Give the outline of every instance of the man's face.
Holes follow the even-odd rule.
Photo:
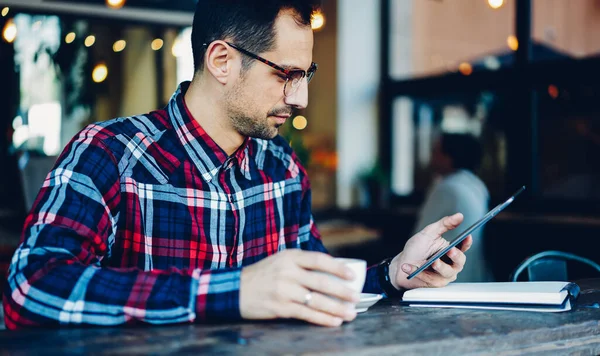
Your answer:
[[[278,128],[291,116],[293,108],[301,109],[306,107],[308,103],[308,90],[306,80],[303,80],[296,92],[284,97],[285,74],[255,60],[253,64],[226,93],[225,100],[226,110],[233,126],[241,135],[264,139],[273,139],[278,133]],[[286,69],[297,69],[308,70],[312,61],[313,35],[311,27],[299,27],[289,12],[281,11],[275,23],[275,46],[273,50],[268,52],[257,54],[266,59]],[[243,47],[243,42],[236,45]]]

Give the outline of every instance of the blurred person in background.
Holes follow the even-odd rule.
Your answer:
[[[305,169],[286,141],[278,133],[278,129],[295,111],[308,105],[308,85],[318,66],[312,62],[313,34],[310,23],[316,2],[308,0],[202,0],[197,3],[192,33],[195,73],[191,82],[182,82],[165,109],[146,114],[89,125],[71,140],[47,177],[25,223],[22,240],[12,259],[3,299],[6,327],[12,328],[66,325],[116,325],[135,322],[156,324],[290,318],[326,326],[337,326],[356,317],[355,306],[361,295],[330,275],[349,280],[356,278],[352,270],[326,253],[312,216],[310,184]],[[433,223],[407,241],[403,251],[368,269],[363,292],[393,295],[410,288],[443,286],[454,280],[464,266],[471,239],[448,253],[451,262],[438,261],[411,281],[405,277],[423,263],[430,253],[449,244],[440,236],[462,223],[462,215],[456,214]]]
[[[458,134],[444,133],[434,142],[430,166],[436,177],[419,212],[418,219],[414,231],[418,232],[432,222],[452,213],[460,212],[465,216],[461,229],[449,231],[442,236],[450,242],[465,228],[470,226],[486,214],[488,210],[489,192],[483,181],[475,174],[481,162],[482,154],[482,148],[480,142],[473,136],[469,134]],[[479,282],[492,281],[493,277],[484,257],[483,244],[483,226],[472,233],[473,243],[471,248],[466,254],[469,259],[469,262],[458,277],[457,282]]]

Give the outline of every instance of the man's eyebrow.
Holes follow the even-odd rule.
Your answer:
[[[291,71],[300,70],[305,70],[295,65],[281,64],[279,66],[284,69],[287,70]]]

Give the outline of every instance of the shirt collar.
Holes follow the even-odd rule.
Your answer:
[[[185,103],[184,97],[189,87],[190,81],[181,83],[181,84],[173,95],[168,104],[166,109],[168,113],[175,132],[178,138],[192,161],[206,181],[211,181],[218,173],[222,166],[229,168],[235,164],[246,178],[250,179],[249,165],[248,162],[249,144],[250,138],[246,138],[241,146],[229,158],[224,150],[220,148],[193,117],[189,111]]]

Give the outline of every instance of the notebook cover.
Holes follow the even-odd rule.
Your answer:
[[[567,282],[492,282],[488,283],[453,283],[441,288],[419,288],[405,292],[402,302],[411,306],[420,307],[443,307],[487,309],[546,311],[563,311],[571,309],[572,301],[579,295],[579,288],[576,284]]]

